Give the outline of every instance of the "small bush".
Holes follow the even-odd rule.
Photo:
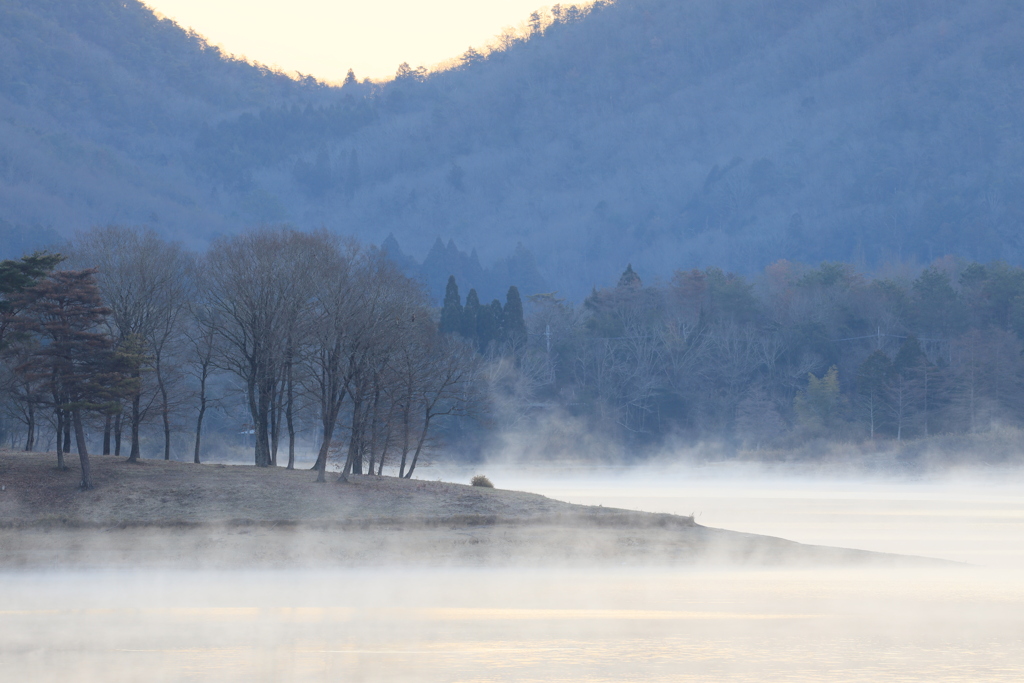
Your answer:
[[[479,487],[494,488],[493,484],[486,476],[482,475],[475,475],[471,481],[471,485],[475,487]]]

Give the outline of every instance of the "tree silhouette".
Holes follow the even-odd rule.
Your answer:
[[[450,275],[448,280],[443,305],[440,316],[439,331],[444,334],[460,332],[462,328],[462,320],[463,310],[457,284],[454,275]]]
[[[518,288],[514,285],[509,288],[506,297],[506,302],[503,311],[503,326],[504,336],[510,341],[519,343],[527,341],[527,329],[525,321],[523,305]]]
[[[88,411],[104,411],[121,398],[129,387],[118,355],[114,353],[112,340],[103,328],[110,310],[103,305],[94,277],[95,270],[58,271],[25,291],[19,299],[21,310],[13,324],[20,333],[37,336],[42,342],[19,369],[26,377],[35,378],[47,383],[59,423],[70,421],[73,428],[82,471],[81,488],[90,489],[93,485],[82,415]],[[63,447],[58,441],[58,453],[62,453]]]

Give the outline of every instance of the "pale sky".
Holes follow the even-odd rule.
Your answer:
[[[357,2],[350,0],[142,0],[154,10],[205,36],[208,41],[230,53],[290,72],[300,72],[328,81],[341,81],[351,67],[359,78],[383,79],[392,77],[401,62],[429,67],[462,54],[468,48],[486,45],[505,28],[519,26],[539,7],[556,3],[546,0],[382,0]]]

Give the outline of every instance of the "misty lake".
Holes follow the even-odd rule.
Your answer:
[[[825,473],[797,477],[784,468],[720,467],[658,471],[486,468],[498,486],[534,491],[573,502],[696,515],[701,524],[784,537],[798,541],[943,558],[966,564],[929,567],[642,568],[618,567],[519,570],[417,568],[235,572],[107,572],[101,571],[5,572],[0,579],[0,668],[4,681],[35,681],[1020,681],[1024,672],[1024,478],[1017,472],[960,472],[948,477],[859,477]],[[424,477],[463,478],[465,473],[427,471]]]

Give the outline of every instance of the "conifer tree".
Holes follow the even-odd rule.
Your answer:
[[[478,319],[481,311],[481,307],[478,295],[475,289],[471,289],[467,295],[465,307],[463,308],[460,333],[467,339],[477,340]]]
[[[638,289],[642,288],[642,282],[639,276],[632,268],[631,264],[628,264],[626,269],[622,274],[618,283],[618,288],[631,289]]]
[[[64,257],[58,254],[49,254],[45,252],[38,252],[28,256],[25,256],[18,260],[7,260],[0,262],[0,348],[3,348],[6,325],[9,320],[9,314],[13,313],[14,305],[12,298],[25,291],[62,261]]]
[[[915,336],[911,335],[904,342],[901,346],[893,362],[893,370],[901,374],[906,375],[912,372],[921,364],[927,362],[924,354],[919,342]]]
[[[463,310],[456,280],[453,274],[448,279],[444,301],[440,317],[439,331],[443,334],[461,332]]]
[[[503,335],[505,339],[518,343],[526,340],[527,332],[522,301],[517,286],[510,286],[506,298],[506,303],[503,310]]]
[[[106,410],[121,397],[126,389],[123,373],[111,339],[101,328],[110,312],[103,304],[94,276],[95,270],[58,271],[27,290],[19,299],[21,311],[14,323],[20,333],[38,336],[44,341],[18,371],[48,383],[54,408],[64,421],[71,420],[81,464],[83,489],[90,489],[93,485],[83,422],[83,412]],[[58,442],[58,451],[64,450]]]
[[[499,300],[495,299],[488,306],[481,307],[477,322],[477,341],[480,352],[485,353],[492,341],[500,340],[502,335],[502,322],[503,314],[501,305]]]

